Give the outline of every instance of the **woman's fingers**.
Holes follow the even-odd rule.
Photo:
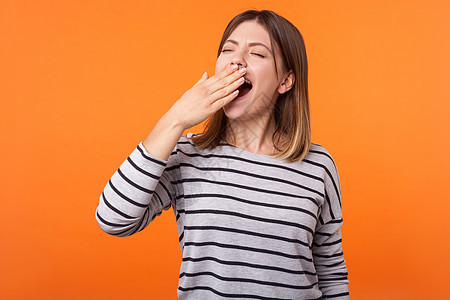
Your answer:
[[[230,72],[221,72],[222,76],[217,79],[211,83],[207,88],[208,92],[212,97],[209,100],[214,101],[229,94],[238,88],[244,81],[243,77],[246,72],[246,68],[243,68],[239,70],[236,69]],[[229,74],[225,76],[222,75]]]
[[[231,83],[213,93],[211,96],[211,100],[213,101],[217,101],[219,99],[227,96],[239,88],[244,82],[244,76],[243,78],[241,74],[238,78],[233,77]]]
[[[246,68],[240,69],[244,71],[239,72],[237,66],[229,65],[223,71],[209,78],[207,73],[205,72],[198,82],[190,89],[186,91],[170,109],[173,114],[178,117],[180,122],[185,128],[189,128],[200,123],[206,119],[227,103],[235,98],[239,94],[238,87],[244,82],[243,77]]]
[[[226,78],[230,75],[234,73],[238,68],[238,65],[228,65],[225,69],[212,77],[211,80],[210,84],[211,86],[222,80]]]
[[[240,70],[238,72],[238,66],[236,65],[228,65],[225,69],[212,77],[206,82],[206,86],[210,94],[211,94],[224,87],[230,84],[239,77],[238,73]]]
[[[231,93],[226,96],[219,99],[220,100],[214,101],[211,105],[211,109],[212,107],[213,111],[217,111],[218,110],[237,97],[239,93],[239,90],[235,90],[235,91]]]

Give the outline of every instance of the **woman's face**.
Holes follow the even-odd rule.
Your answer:
[[[219,56],[216,62],[215,74],[223,70],[230,64],[237,64],[241,68],[245,67],[247,71],[244,78],[250,80],[252,87],[250,91],[244,95],[245,91],[240,92],[237,98],[236,98],[223,107],[225,113],[229,119],[242,119],[240,120],[253,119],[259,115],[271,113],[279,94],[283,90],[279,89],[281,81],[284,77],[281,71],[281,57],[275,44],[274,47],[276,52],[272,54],[269,34],[266,29],[255,21],[246,21],[237,26],[229,37],[224,43]],[[275,70],[274,55],[277,62],[278,70]]]

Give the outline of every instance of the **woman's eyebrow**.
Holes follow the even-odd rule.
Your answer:
[[[271,50],[264,44],[260,42],[251,42],[247,44],[250,46],[254,46],[259,45],[265,47],[271,54]],[[228,40],[224,42],[224,44],[228,42],[230,42],[236,45],[240,44],[236,41],[231,39],[228,39]]]

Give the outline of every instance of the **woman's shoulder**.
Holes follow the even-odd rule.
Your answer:
[[[335,161],[333,157],[326,147],[320,144],[316,143],[311,143],[311,146],[307,159],[311,160],[317,163],[322,165],[328,169],[331,170],[335,170],[337,169]]]

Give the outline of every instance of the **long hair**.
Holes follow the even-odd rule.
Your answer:
[[[306,51],[304,41],[300,32],[291,22],[270,10],[247,10],[234,17],[227,26],[223,34],[218,51],[218,58],[221,53],[223,45],[238,25],[246,21],[255,21],[265,27],[269,34],[273,54],[275,44],[280,51],[282,62],[282,69],[285,73],[292,69],[295,79],[292,88],[278,97],[273,112],[276,125],[276,129],[271,137],[274,147],[280,152],[270,155],[291,162],[300,162],[305,158],[311,148],[311,134],[308,89],[308,72]],[[222,107],[207,120],[202,134],[193,136],[191,139],[198,149],[213,149],[225,140],[228,121]],[[276,145],[280,145],[283,137],[287,138],[281,149]],[[275,69],[278,68],[274,57]]]

